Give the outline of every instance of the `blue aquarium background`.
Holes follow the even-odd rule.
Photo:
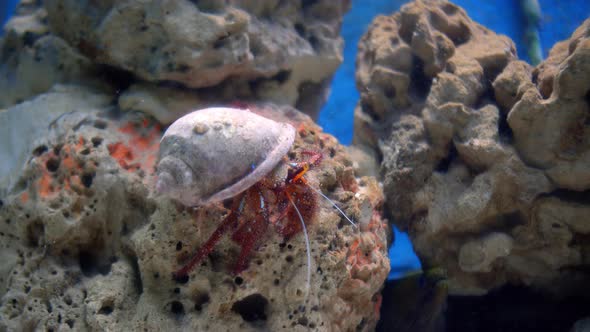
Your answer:
[[[374,17],[380,14],[388,15],[397,10],[407,1],[391,0],[352,0],[352,8],[345,17],[341,32],[345,41],[344,62],[334,76],[330,96],[319,117],[319,123],[325,131],[334,135],[344,144],[350,144],[353,136],[353,111],[360,97],[355,85],[354,77],[355,71],[355,59],[358,41]],[[464,8],[473,20],[498,33],[507,35],[516,43],[519,58],[530,62],[525,37],[528,22],[518,0],[479,1],[467,0],[455,0],[454,3]],[[590,1],[580,0],[539,0],[541,15],[540,21],[534,25],[539,37],[541,54],[543,58],[547,56],[550,49],[556,42],[569,38],[571,34],[590,14]],[[408,235],[393,229],[395,241],[390,250],[392,268],[389,278],[398,278],[412,271],[420,270],[420,263],[413,250]],[[18,3],[18,0],[3,0],[0,4],[0,19],[3,25],[14,11]]]

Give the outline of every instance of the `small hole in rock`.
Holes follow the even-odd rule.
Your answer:
[[[100,146],[103,140],[103,138],[99,137],[93,137],[91,140],[92,143],[94,147],[96,147]]]
[[[95,175],[94,173],[87,173],[82,175],[81,180],[82,183],[86,188],[90,188],[93,182],[93,179]]]
[[[218,49],[222,48],[226,45],[229,40],[229,36],[223,36],[219,38],[213,43],[213,48],[216,49]]]
[[[310,36],[310,38],[308,39],[311,46],[314,50],[318,50],[318,49],[320,45],[319,39],[315,36]]]
[[[83,274],[88,277],[91,277],[99,273],[102,275],[106,275],[110,273],[111,266],[110,263],[108,264],[101,263],[97,257],[91,253],[87,251],[80,251],[79,256],[79,262],[80,268]]]
[[[184,307],[182,303],[178,301],[174,301],[170,303],[170,311],[174,314],[179,315],[183,315],[184,313]]]
[[[236,285],[242,285],[243,283],[243,278],[239,276],[235,277],[234,281]]]
[[[449,151],[447,156],[445,158],[441,159],[437,166],[436,165],[435,171],[442,173],[446,173],[448,171],[451,164],[457,157],[458,155],[457,151],[454,145],[452,145]]]
[[[303,38],[305,38],[305,30],[306,30],[304,25],[300,23],[295,23],[294,26],[294,28],[299,36]]]
[[[288,80],[291,74],[291,71],[285,70],[281,70],[283,71],[280,71],[275,75],[270,79],[277,81],[280,84],[282,84]]]
[[[309,325],[308,324],[308,320],[307,317],[303,316],[305,317],[300,317],[298,320],[298,324],[305,326]]]
[[[56,158],[50,158],[46,163],[46,167],[48,171],[52,172],[56,172],[58,169],[60,164],[60,160]]]
[[[44,145],[41,145],[33,150],[33,154],[36,156],[39,156],[44,153],[48,151],[48,147]]]
[[[249,322],[253,322],[261,320],[264,321],[267,319],[266,311],[269,302],[265,297],[259,294],[253,294],[246,297],[241,300],[234,303],[231,310],[239,314],[240,314],[243,320]]]
[[[37,247],[41,245],[44,237],[44,225],[39,219],[27,225],[26,231],[27,242],[29,246]],[[9,220],[6,222],[9,223]]]
[[[63,144],[58,144],[53,147],[53,151],[55,155],[59,155],[62,148],[63,148]]]
[[[181,276],[174,275],[174,280],[178,283],[182,284],[186,284],[189,280],[189,276],[187,275],[179,275]]]
[[[195,307],[194,305],[195,310],[200,311],[202,310],[204,305],[210,301],[210,299],[209,295],[205,293],[206,294],[201,294],[196,297],[195,300]]]
[[[106,129],[108,125],[107,122],[106,122],[102,120],[98,119],[94,121],[94,127],[98,129]]]

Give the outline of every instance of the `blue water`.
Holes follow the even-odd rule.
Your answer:
[[[351,9],[344,19],[342,34],[345,41],[344,62],[334,76],[330,98],[320,114],[319,123],[325,131],[334,135],[344,144],[351,144],[353,131],[353,111],[360,97],[356,89],[354,78],[354,64],[358,41],[374,17],[380,14],[387,15],[398,10],[405,1],[393,0],[353,0]],[[516,43],[519,57],[527,62],[528,58],[523,41],[523,17],[517,0],[476,1],[472,0],[458,0],[453,2],[464,8],[472,19],[498,33],[507,35]],[[571,34],[590,14],[590,0],[539,0],[543,16],[539,29],[543,57],[547,56],[548,52],[555,42],[569,38]],[[407,235],[394,229],[395,241],[389,252],[392,266],[390,278],[398,278],[406,273],[420,268],[420,263],[413,250]],[[12,15],[18,0],[0,0],[0,21],[4,22]]]
[[[14,11],[18,2],[20,2],[17,0],[1,0],[0,7],[0,22],[2,22],[2,27],[4,24]]]

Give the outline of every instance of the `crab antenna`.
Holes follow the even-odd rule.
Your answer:
[[[311,278],[311,259],[310,244],[308,235],[305,223],[303,218],[298,208],[289,195],[287,195],[288,198],[298,215],[302,226],[303,232],[305,239],[307,258],[307,278],[305,294],[305,300],[309,299],[308,298],[310,288]]]
[[[334,202],[319,190],[310,185],[307,186],[320,195],[333,205],[346,219],[353,227],[357,227],[357,225],[340,209],[335,202]]]

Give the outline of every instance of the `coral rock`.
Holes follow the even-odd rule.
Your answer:
[[[97,66],[58,36],[49,34],[49,28],[47,24],[47,12],[36,4],[22,0],[15,15],[6,24],[4,28],[4,34],[0,40],[0,49],[3,53],[0,57],[0,90],[4,93],[0,94],[0,107],[6,107],[23,101],[33,96],[48,91],[55,83],[80,83],[97,84],[96,76],[100,73]]]
[[[590,275],[577,267],[584,266],[590,245],[587,240],[587,214],[590,179],[590,130],[588,126],[588,99],[590,67],[589,20],[572,35],[572,40],[557,44],[547,61],[534,69],[516,58],[513,42],[471,21],[462,9],[446,1],[416,1],[402,7],[398,14],[377,17],[359,43],[357,82],[361,92],[361,100],[355,112],[355,144],[382,157],[381,169],[388,210],[396,225],[409,232],[416,250],[424,266],[444,267],[449,273],[449,290],[451,294],[481,294],[510,282],[532,285],[554,292],[577,292]]]
[[[47,114],[59,118],[53,126],[37,128],[36,133],[43,139],[23,142],[27,154],[16,184],[0,196],[0,260],[0,330],[21,330],[32,326],[49,330],[275,330],[281,329],[330,331],[341,330],[367,331],[374,328],[379,314],[380,290],[389,270],[386,239],[387,225],[378,212],[383,203],[382,191],[374,177],[355,177],[351,159],[336,139],[326,134],[308,117],[292,108],[267,104],[251,105],[259,114],[293,125],[297,130],[295,144],[286,157],[294,162],[306,157],[301,151],[319,151],[325,156],[304,175],[308,182],[336,202],[359,226],[355,229],[326,201],[318,197],[313,218],[307,221],[311,245],[312,271],[309,297],[305,297],[306,277],[305,242],[300,232],[287,238],[272,230],[276,225],[266,224],[246,269],[238,275],[232,274],[231,267],[239,247],[230,236],[224,237],[208,257],[183,280],[175,280],[172,275],[206,240],[230,210],[221,203],[200,207],[186,207],[171,199],[154,195],[155,173],[159,144],[163,131],[159,124],[144,115],[113,110],[113,101],[100,93],[83,90],[90,109],[62,114],[64,106],[80,97],[76,89],[49,93],[9,110],[9,114],[33,114],[42,100],[51,101],[44,104]],[[270,207],[277,203],[269,200]]]
[[[191,88],[203,88],[236,84],[250,85],[252,99],[260,99],[295,105],[312,115],[316,114],[324,101],[332,75],[342,60],[342,43],[339,32],[342,17],[351,5],[349,0],[307,2],[247,1],[190,1],[186,0],[144,1],[131,0],[103,3],[88,2],[81,5],[77,0],[47,0],[45,6],[52,31],[94,62],[109,65],[132,73],[145,80],[153,82],[176,82]],[[234,99],[240,93],[235,90]]]

